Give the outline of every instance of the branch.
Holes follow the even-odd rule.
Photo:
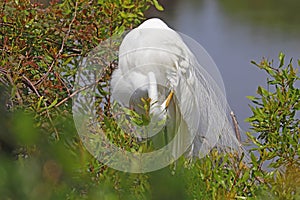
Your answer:
[[[19,92],[19,90],[16,86],[16,95],[20,105],[24,104],[23,103],[23,101]],[[9,73],[7,71],[6,76],[8,79],[11,85],[14,86],[15,84],[11,77]]]
[[[115,61],[111,62],[107,67],[107,68],[103,70],[103,73],[100,78],[93,83],[89,85],[87,85],[75,91],[67,97],[65,98],[54,106],[57,107],[61,105],[68,100],[73,97],[80,92],[93,86],[99,83],[100,82],[104,82],[106,79],[105,74],[106,76],[107,69],[114,69],[116,68],[116,64]]]
[[[94,83],[83,87],[75,91],[67,97],[65,98],[61,101],[54,106],[57,107],[64,103],[65,102],[69,99],[73,97],[80,92],[89,88],[95,85],[99,82],[99,80]]]
[[[235,115],[233,111],[230,112],[230,113],[233,123],[236,136],[239,142],[241,142],[241,135],[240,134],[238,122]]]
[[[23,82],[30,87],[31,90],[36,93],[38,97],[41,97],[40,93],[38,91],[32,82],[24,75],[22,75],[22,78],[25,80]]]
[[[43,76],[40,80],[39,80],[33,85],[37,85],[44,81],[48,75],[49,75],[52,70],[54,66],[54,64],[61,55],[63,51],[65,44],[66,41],[70,34],[72,25],[74,22],[76,18],[77,14],[77,9],[78,3],[76,0],[75,9],[74,15],[68,27],[68,30],[65,36],[65,38],[64,36],[62,42],[59,52],[55,55],[54,59],[51,64],[47,72]]]

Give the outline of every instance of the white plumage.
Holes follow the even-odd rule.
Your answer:
[[[152,119],[167,119],[166,128],[167,137],[161,137],[157,136],[155,140],[167,138],[166,143],[174,142],[171,146],[174,159],[176,159],[189,149],[189,152],[201,157],[207,154],[211,149],[215,147],[222,150],[228,150],[228,149],[240,151],[240,144],[235,135],[235,133],[228,116],[230,112],[226,99],[222,83],[219,77],[209,72],[208,66],[203,67],[199,63],[200,58],[195,56],[183,40],[182,36],[170,28],[161,19],[153,18],[146,21],[139,26],[128,33],[123,40],[119,49],[119,64],[117,69],[113,73],[111,81],[112,97],[123,106],[129,107],[138,102],[141,97],[151,97],[151,105],[150,112],[153,116]],[[175,92],[170,104],[166,105],[166,99],[171,92]],[[157,121],[152,120],[154,124]]]

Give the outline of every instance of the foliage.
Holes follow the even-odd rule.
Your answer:
[[[250,106],[253,115],[247,119],[251,126],[254,133],[246,133],[254,146],[250,152],[250,159],[247,155],[241,158],[235,155],[220,153],[214,150],[206,157],[189,162],[185,158],[180,162],[176,172],[180,174],[186,182],[188,199],[262,199],[266,198],[275,199],[300,199],[300,134],[299,106],[300,98],[300,90],[297,86],[297,82],[300,78],[298,75],[298,68],[294,68],[292,64],[292,59],[285,67],[285,55],[281,53],[279,56],[279,65],[277,68],[273,67],[273,63],[263,59],[259,64],[252,62],[259,68],[265,70],[270,77],[267,79],[267,90],[260,85],[257,91],[258,97],[248,96],[254,105]],[[298,64],[300,67],[300,60]]]
[[[162,8],[156,0],[109,0],[101,1],[75,0],[53,1],[47,6],[42,5],[25,0],[5,0],[0,2],[0,47],[1,51],[0,68],[1,109],[0,115],[2,128],[0,132],[0,174],[1,179],[0,184],[1,199],[83,199],[119,199],[121,195],[124,198],[143,198],[147,192],[147,175],[124,174],[108,168],[93,158],[84,148],[79,140],[72,122],[71,99],[73,95],[74,77],[81,59],[102,41],[113,35],[136,26],[144,19],[144,12],[152,5],[161,10]]]
[[[110,37],[140,24],[144,17],[143,13],[153,4],[158,10],[163,10],[157,0],[99,0],[95,1],[81,0],[65,0],[60,3],[52,1],[48,6],[30,3],[29,0],[5,0],[0,2],[0,42],[1,46],[0,73],[0,187],[1,199],[150,199],[262,199],[267,197],[271,199],[300,199],[300,181],[299,104],[300,94],[296,84],[299,79],[297,68],[293,67],[292,60],[285,66],[284,54],[279,55],[279,67],[273,67],[273,63],[264,59],[261,63],[252,62],[269,74],[266,88],[259,86],[257,91],[258,97],[248,96],[252,103],[251,108],[253,115],[247,119],[254,133],[247,133],[254,146],[249,154],[242,157],[232,154],[227,154],[213,150],[203,158],[188,158],[182,157],[168,168],[145,174],[129,174],[111,169],[91,156],[83,146],[76,133],[71,112],[71,99],[76,93],[74,89],[74,77],[82,58],[102,41]],[[127,150],[140,151],[141,144],[124,133],[111,117],[101,118],[109,138],[119,145],[125,146]],[[149,100],[143,99],[145,114],[141,116],[129,109],[123,109],[138,127],[149,123]],[[109,92],[102,91],[103,98],[109,98]],[[113,67],[108,70],[106,80],[110,77]],[[147,147],[141,151],[148,151]]]
[[[230,16],[234,19],[242,20],[253,25],[266,28],[270,28],[270,30],[285,30],[285,31],[289,30],[290,34],[295,30],[295,34],[299,33],[299,28],[297,25],[300,18],[300,13],[293,14],[299,6],[299,1],[295,0],[288,0],[283,8],[281,0],[266,0],[262,1],[256,0],[246,0],[242,2],[237,2],[233,0],[229,0],[227,1],[219,1],[223,10]]]
[[[85,55],[100,42],[109,37],[139,24],[144,17],[143,12],[148,9],[151,4],[155,4],[159,8],[157,1],[148,0],[138,1],[133,0],[119,1],[107,0],[109,1],[92,1],[84,0],[80,1],[70,0],[66,0],[61,3],[51,2],[49,6],[45,8],[38,4],[31,4],[29,0],[20,0],[16,1],[6,0],[0,3],[1,10],[0,15],[1,30],[0,39],[1,48],[0,75],[0,80],[3,85],[10,86],[10,98],[9,105],[14,108],[19,106],[37,113],[36,120],[40,122],[44,121],[39,125],[58,139],[60,131],[55,128],[55,123],[52,119],[57,117],[62,112],[69,112],[71,104],[72,90],[74,83],[74,78],[80,58]]]
[[[300,104],[300,89],[295,87],[296,81],[299,80],[297,73],[293,67],[291,61],[285,69],[284,67],[284,55],[280,53],[280,63],[278,68],[272,68],[272,63],[268,63],[268,61],[264,60],[259,64],[254,63],[271,75],[271,79],[269,79],[267,89],[259,86],[257,92],[260,97],[248,97],[259,107],[251,107],[253,114],[253,116],[248,119],[252,126],[254,131],[259,134],[255,142],[258,146],[258,150],[265,153],[264,157],[267,161],[275,158],[270,167],[276,168],[290,166],[300,167],[300,164],[298,159],[300,146],[299,142],[300,120],[296,117],[299,116]]]
[[[263,59],[261,63],[252,62],[260,68],[266,71],[270,76],[267,82],[267,89],[259,86],[257,91],[258,97],[248,97],[257,107],[250,106],[254,115],[247,119],[250,123],[254,132],[258,134],[257,138],[249,133],[247,133],[257,147],[252,150],[259,153],[259,159],[252,158],[253,165],[259,169],[268,164],[269,172],[264,172],[266,179],[265,181],[270,184],[271,190],[279,199],[292,199],[294,195],[299,197],[300,185],[300,178],[299,174],[300,164],[300,121],[299,117],[300,103],[300,89],[296,87],[297,83],[300,79],[298,75],[298,68],[294,68],[292,64],[292,59],[285,67],[285,55],[280,52],[279,59],[279,66],[276,68],[273,67],[273,63]],[[299,60],[297,65],[300,65]]]
[[[243,164],[243,159],[235,155],[229,154],[220,154],[214,149],[210,154],[202,159],[197,160],[191,164],[186,165],[187,169],[185,173],[189,177],[187,178],[188,192],[190,195],[191,199],[237,199],[247,197],[253,192],[252,189],[253,183],[250,179],[250,171],[244,163]]]

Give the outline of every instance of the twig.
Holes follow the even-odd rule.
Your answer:
[[[95,83],[85,86],[75,91],[67,97],[63,99],[63,100],[56,104],[55,107],[58,107],[59,106],[68,100],[73,97],[80,92],[93,86],[99,82],[100,81],[96,81]]]
[[[24,75],[22,75],[23,79],[27,82],[24,83],[29,86],[31,89],[32,90],[36,93],[38,97],[41,97],[40,93],[38,91],[32,82]]]
[[[230,113],[233,123],[236,136],[239,142],[241,142],[241,135],[240,134],[238,122],[235,115],[233,111],[230,112]]]
[[[48,70],[43,76],[43,77],[39,79],[39,80],[34,83],[35,87],[36,86],[43,82],[52,70],[54,66],[54,64],[56,61],[56,59],[54,59],[51,64]]]
[[[0,23],[1,26],[5,26],[14,27],[14,24],[12,23],[4,22],[0,22]]]
[[[59,135],[58,131],[55,126],[49,112],[47,106],[46,102],[44,102],[44,106],[46,107],[47,118],[48,117],[50,123],[54,130],[56,139],[59,140]]]
[[[77,14],[77,11],[78,3],[76,0],[75,6],[75,10],[74,15],[69,25],[68,30],[66,35],[63,39],[61,47],[58,53],[58,55],[61,55],[62,52],[65,44],[66,39],[69,37],[71,30],[72,25],[74,22],[76,18]]]
[[[64,84],[63,85],[66,89],[69,96],[70,94],[70,90],[66,84],[60,76],[60,74],[59,73],[55,73],[56,78],[62,83],[60,84]]]
[[[68,30],[65,36],[66,37],[63,37],[62,43],[59,52],[55,55],[54,59],[51,64],[47,72],[43,76],[41,79],[37,81],[34,85],[38,85],[39,84],[46,79],[47,76],[49,75],[53,68],[55,63],[57,60],[61,55],[63,51],[65,44],[66,41],[70,34],[72,25],[76,19],[77,11],[78,2],[76,0],[75,9],[74,15],[68,27]],[[52,119],[48,110],[49,109],[46,109],[47,115],[49,120],[51,124],[54,129],[57,141],[58,139],[59,141],[59,136],[58,132],[53,123]],[[61,100],[60,104],[64,103]],[[55,106],[58,107],[58,104]],[[47,106],[46,104],[45,102],[45,106]]]
[[[63,37],[62,43],[59,51],[55,56],[55,57],[50,66],[48,70],[43,76],[40,80],[39,80],[33,85],[37,85],[39,84],[46,79],[47,76],[49,75],[53,68],[55,63],[62,53],[65,45],[65,43],[70,34],[72,25],[74,22],[76,18],[77,14],[77,11],[78,3],[76,0],[75,9],[74,15],[68,27],[68,30],[65,36],[66,37]]]
[[[5,68],[0,67],[0,73],[4,74],[5,76],[7,74],[7,70],[3,69]]]
[[[73,54],[68,54],[68,56],[72,56],[81,55],[82,51],[79,49],[74,48],[76,47],[65,46],[65,50],[66,49],[71,52],[73,52]],[[54,44],[59,44],[59,43],[55,41],[50,39],[51,38],[45,38],[45,41],[47,41]]]
[[[0,77],[0,82],[7,87],[9,86],[9,85],[6,80]],[[4,69],[0,67],[0,74],[1,72],[4,76],[8,75],[6,73],[8,72]]]
[[[75,91],[67,97],[65,98],[54,106],[57,107],[61,105],[68,100],[73,97],[80,92],[93,86],[100,82],[102,82],[106,80],[105,75],[107,74],[105,73],[107,69],[106,69],[102,71],[104,72],[103,73],[100,78],[93,83],[89,85],[87,85]],[[115,66],[115,61],[114,61],[108,65],[108,69],[113,69],[115,68],[114,64]],[[110,102],[109,100],[108,102]]]
[[[8,85],[6,81],[2,78],[0,76],[0,82],[7,87],[8,87]]]
[[[23,101],[19,92],[18,88],[16,86],[16,95],[20,105],[24,104],[23,103]],[[9,73],[7,71],[6,76],[10,82],[13,87],[15,85]]]

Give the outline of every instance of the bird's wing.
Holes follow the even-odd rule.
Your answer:
[[[181,116],[181,122],[178,128],[178,134],[182,137],[179,141],[183,141],[183,144],[179,144],[178,148],[183,148],[181,147],[192,139],[193,139],[193,154],[196,154],[201,157],[206,155],[213,147],[239,150],[240,144],[235,135],[234,130],[228,118],[228,106],[225,95],[211,75],[200,65],[194,55],[182,41],[177,41],[177,46],[182,49],[181,54],[176,56],[177,58],[174,64],[176,67],[170,70],[167,77],[171,87],[176,97],[177,103]]]

